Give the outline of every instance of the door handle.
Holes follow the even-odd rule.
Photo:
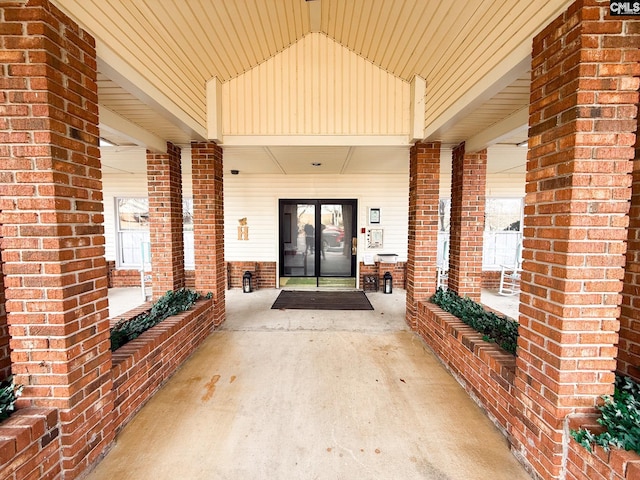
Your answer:
[[[356,255],[357,253],[357,237],[352,237],[352,246],[351,251],[352,249],[352,255]]]

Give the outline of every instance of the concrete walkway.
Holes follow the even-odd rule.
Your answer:
[[[235,289],[227,292],[227,322],[207,339],[202,346],[120,434],[114,447],[88,478],[92,480],[105,479],[288,479],[433,479],[524,480],[530,478],[509,451],[507,441],[404,322],[405,303],[404,292],[367,294],[376,310],[363,312],[282,311],[269,309],[279,290],[266,290],[245,294]]]

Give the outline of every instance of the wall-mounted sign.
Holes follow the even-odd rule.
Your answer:
[[[369,211],[369,224],[379,224],[381,219],[381,215],[380,208],[370,208]]]
[[[367,237],[368,248],[383,248],[383,229],[369,229]]]

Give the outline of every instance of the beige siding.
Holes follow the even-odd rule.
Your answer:
[[[225,259],[230,260],[256,260],[273,261],[278,259],[278,199],[358,199],[358,239],[360,260],[365,251],[365,236],[359,229],[366,226],[368,207],[381,207],[381,224],[375,228],[384,228],[384,249],[371,251],[372,253],[383,252],[395,253],[405,260],[407,254],[408,176],[404,174],[392,175],[254,175],[225,176]],[[237,240],[238,219],[246,217],[249,222],[249,241]]]
[[[249,71],[223,84],[223,131],[225,135],[409,135],[410,94],[409,83],[381,69],[322,34],[312,32],[295,44]]]

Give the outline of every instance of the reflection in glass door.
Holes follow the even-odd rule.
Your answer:
[[[357,251],[356,238],[356,200],[280,200],[280,285],[285,286],[322,286],[355,287],[355,276]]]

